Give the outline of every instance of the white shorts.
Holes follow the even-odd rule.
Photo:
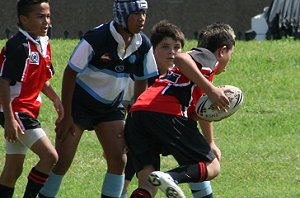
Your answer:
[[[20,135],[19,136],[19,141],[15,143],[11,143],[6,140],[6,154],[26,154],[26,153],[29,147],[30,149],[32,145],[41,138],[45,136],[46,136],[46,134],[42,128],[37,128],[33,129],[30,129],[23,132],[26,134]]]

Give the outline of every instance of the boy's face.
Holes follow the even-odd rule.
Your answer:
[[[128,28],[129,32],[133,33],[134,34],[140,33],[143,29],[145,24],[146,18],[146,12],[134,12],[130,14],[128,18]]]
[[[221,48],[220,50],[217,50],[217,54],[215,54],[219,63],[219,65],[215,74],[216,74],[216,75],[226,71],[226,68],[234,52],[234,46],[231,48],[233,49],[227,50],[226,46],[225,48]]]
[[[180,41],[176,41],[169,37],[165,37],[162,41],[158,43],[154,50],[154,55],[160,72],[166,72],[168,68],[172,66],[174,64],[174,60],[175,56],[178,52],[181,52],[182,48]]]
[[[42,2],[44,3],[32,5],[31,10],[31,11],[27,16],[21,15],[20,18],[23,28],[26,31],[34,38],[36,38],[40,36],[46,36],[50,23],[50,7],[49,3],[48,3]]]

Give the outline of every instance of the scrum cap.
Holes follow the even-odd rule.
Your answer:
[[[127,29],[127,24],[129,15],[134,12],[138,12],[145,11],[148,9],[148,4],[146,0],[114,0],[113,10],[114,16],[114,21],[126,29]]]

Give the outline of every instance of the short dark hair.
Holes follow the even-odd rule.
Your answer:
[[[150,39],[154,49],[157,45],[157,44],[161,42],[164,38],[169,37],[175,40],[175,41],[179,41],[181,43],[181,47],[183,48],[185,43],[185,38],[183,33],[178,26],[175,25],[171,23],[166,20],[162,20],[153,26]]]
[[[18,22],[19,20],[18,25],[21,26],[19,18],[21,15],[26,16],[32,11],[32,5],[39,4],[44,3],[42,2],[48,3],[51,1],[49,0],[19,0],[17,4],[17,10]]]
[[[223,46],[226,46],[228,50],[232,49],[233,46],[235,46],[235,34],[233,28],[229,25],[224,23],[218,22],[217,22],[207,26],[200,31],[198,41],[198,47],[206,48],[207,49],[214,53],[216,50]]]

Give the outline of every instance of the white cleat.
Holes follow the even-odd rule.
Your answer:
[[[170,198],[186,198],[183,192],[179,186],[175,183],[173,179],[169,174],[159,171],[154,171],[149,175],[148,179],[151,184],[157,187],[164,192],[167,197]]]

